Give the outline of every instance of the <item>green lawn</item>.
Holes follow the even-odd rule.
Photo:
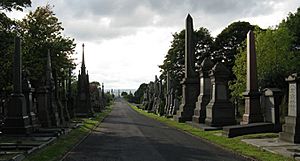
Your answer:
[[[243,155],[249,157],[259,160],[264,161],[293,161],[294,159],[286,157],[266,151],[257,147],[250,145],[246,144],[246,143],[241,141],[241,139],[250,138],[276,137],[278,135],[271,133],[259,134],[247,135],[234,138],[228,138],[219,134],[221,134],[221,130],[213,131],[204,131],[200,129],[192,127],[193,126],[183,123],[179,123],[165,117],[161,117],[152,113],[149,113],[140,109],[139,109],[135,106],[131,104],[129,104],[133,109],[139,113],[159,121],[177,129],[184,131],[193,135],[209,141],[210,142],[224,148]]]
[[[92,129],[99,125],[104,118],[111,112],[112,108],[111,106],[110,106],[100,113],[97,114],[96,117],[91,119],[85,118],[82,119],[83,123],[84,124],[80,127],[71,131],[69,134],[61,136],[52,144],[26,157],[24,161],[55,161],[60,159],[61,158],[70,150],[81,140],[90,133]]]

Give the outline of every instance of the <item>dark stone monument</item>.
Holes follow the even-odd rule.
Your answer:
[[[72,80],[71,79],[72,74],[72,70],[73,69],[69,68],[69,72],[68,74],[69,76],[67,84],[67,105],[69,113],[70,118],[74,118],[75,116],[74,105],[74,101],[71,88],[71,84]]]
[[[193,33],[194,32],[193,27],[193,22],[192,17],[188,14],[187,18],[186,19],[185,40],[185,76],[181,83],[182,85],[182,101],[178,111],[176,115],[174,116],[174,120],[178,121],[179,122],[191,121],[194,113],[195,105],[197,98],[199,94],[199,80],[198,75],[195,70],[195,53]]]
[[[166,115],[168,115],[168,113],[170,106],[171,102],[170,97],[171,86],[170,79],[170,74],[171,73],[167,72],[166,85],[166,89],[165,100],[166,104],[165,102],[164,113]]]
[[[206,113],[206,107],[210,100],[211,94],[211,83],[209,75],[209,71],[211,70],[213,66],[213,62],[209,59],[211,58],[205,58],[201,64],[200,71],[200,93],[198,97],[198,101],[196,103],[196,107],[194,111],[193,122],[196,123],[205,123]]]
[[[253,31],[250,30],[247,35],[247,86],[246,90],[243,94],[245,98],[245,112],[243,116],[243,120],[242,120],[241,124],[246,124],[259,122],[263,122],[263,116],[261,112],[260,99],[260,92],[258,91],[257,82],[256,60],[255,44],[255,40]]]
[[[52,73],[50,50],[49,49],[47,54],[46,73],[46,78],[41,82],[45,84],[37,89],[37,99],[38,113],[38,117],[42,127],[47,127],[45,128],[54,127],[59,127],[60,125],[60,121],[59,117],[57,104],[55,96],[55,87],[54,80],[52,74]]]
[[[78,78],[78,90],[76,107],[75,114],[77,116],[84,116],[82,117],[92,116],[94,115],[94,111],[91,106],[90,94],[89,87],[89,76],[87,72],[86,71],[84,55],[84,43],[82,46],[83,50],[82,54],[82,58],[81,73],[79,71]]]
[[[228,93],[228,84],[230,73],[230,71],[221,63],[217,63],[210,72],[209,76],[210,76],[212,88],[211,100],[210,101],[206,107],[206,115],[205,124],[215,127],[219,127],[228,125],[232,125],[236,124],[235,117],[235,110],[232,104],[229,100]]]
[[[8,102],[7,109],[7,115],[4,121],[3,133],[8,134],[30,134],[33,130],[31,125],[30,124],[30,118],[28,115],[26,107],[26,101],[24,96],[22,92],[22,62],[21,45],[21,41],[19,37],[15,37],[15,50],[13,62],[13,85],[14,89],[10,99]]]
[[[297,73],[290,75],[286,80],[289,84],[289,88],[288,107],[288,116],[285,117],[285,123],[282,128],[283,131],[279,134],[279,139],[285,141],[295,143],[300,143],[300,106],[299,102],[300,98],[300,78]]]
[[[35,91],[35,89],[31,87],[31,84],[29,80],[29,75],[28,71],[23,71],[23,79],[22,84],[23,92],[25,97],[26,103],[26,107],[28,115],[30,118],[30,125],[32,126],[33,130],[34,131],[35,131],[40,127],[37,116],[36,115],[37,110],[35,105],[34,103],[33,94]]]

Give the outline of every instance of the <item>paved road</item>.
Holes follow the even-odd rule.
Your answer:
[[[111,113],[97,129],[78,146],[68,154],[64,161],[237,161],[244,160],[243,158],[202,141],[202,140],[177,130],[164,125],[156,121],[139,114],[133,110],[122,100],[118,100],[115,105]]]

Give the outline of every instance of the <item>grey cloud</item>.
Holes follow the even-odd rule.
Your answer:
[[[60,4],[54,8],[58,16],[63,17],[63,22],[72,21],[77,21],[90,19],[94,23],[88,24],[82,24],[79,26],[69,26],[67,22],[68,32],[80,39],[104,39],[117,37],[135,33],[136,29],[149,26],[160,27],[174,27],[183,26],[184,18],[189,11],[195,17],[203,17],[202,23],[206,25],[208,20],[213,21],[212,25],[208,25],[208,27],[217,28],[216,25],[223,26],[227,23],[235,19],[269,14],[274,11],[274,4],[281,1],[277,0],[112,0],[91,0],[87,1],[77,0],[67,1],[55,0],[52,2],[59,1]],[[109,18],[111,21],[108,27],[101,26],[96,21],[100,18]],[[158,17],[157,23],[153,22]]]

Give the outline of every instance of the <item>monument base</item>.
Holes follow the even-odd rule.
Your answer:
[[[274,132],[274,124],[270,123],[265,123],[261,122],[263,123],[254,123],[245,125],[241,125],[227,126],[223,127],[223,134],[229,138],[243,135],[250,134],[263,133],[270,132]]]
[[[236,124],[235,115],[235,110],[231,103],[227,101],[220,101],[216,102],[211,102],[207,105],[206,110],[206,115],[205,124],[209,126],[218,127],[226,126],[230,125],[234,125]]]
[[[242,125],[244,125],[252,123],[262,122],[264,121],[263,116],[261,112],[260,99],[261,94],[260,92],[256,92],[246,91],[248,92],[244,92],[243,95],[245,98],[245,114],[243,115],[243,119],[241,122]]]
[[[187,78],[189,79],[184,78],[182,82],[181,81],[183,92],[182,103],[179,108],[176,115],[172,118],[175,118],[173,119],[179,122],[192,121],[192,117],[194,114],[195,104],[197,100],[197,98],[199,94],[199,79],[195,78]]]
[[[293,143],[300,143],[300,119],[296,117],[291,116],[287,116],[286,118],[285,116],[285,123],[282,127],[282,132],[279,133],[279,139],[285,141]]]
[[[3,133],[6,134],[28,134],[32,133],[33,130],[31,125],[30,124],[30,119],[28,115],[26,115],[26,103],[25,98],[23,94],[13,94],[11,99],[9,100],[7,108],[8,112],[7,113],[7,117],[6,117],[4,122]]]

